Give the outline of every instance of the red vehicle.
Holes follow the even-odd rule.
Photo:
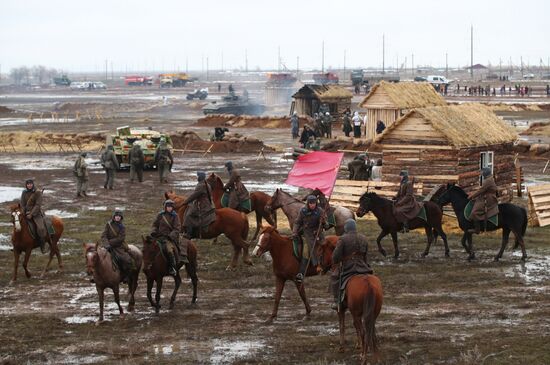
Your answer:
[[[339,80],[339,78],[335,73],[329,72],[325,72],[327,73],[317,73],[313,75],[313,79],[316,84],[338,84]]]
[[[153,77],[143,76],[126,76],[125,79],[125,85],[130,86],[151,86],[153,83]]]

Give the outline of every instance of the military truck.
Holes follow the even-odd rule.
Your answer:
[[[265,105],[258,104],[251,101],[248,97],[248,95],[243,93],[243,96],[236,95],[234,92],[230,92],[229,94],[223,97],[221,102],[214,101],[203,107],[203,112],[205,115],[212,114],[227,114],[240,115],[244,114],[251,115],[260,115],[266,110]]]
[[[53,80],[54,84],[58,86],[68,86],[71,84],[71,80],[66,76],[68,75],[62,75],[59,77],[54,77]]]
[[[116,134],[107,136],[106,141],[106,145],[113,145],[115,154],[120,165],[121,169],[129,168],[129,153],[132,146],[135,143],[139,144],[144,154],[145,164],[145,168],[152,169],[156,167],[154,159],[156,150],[162,138],[165,140],[171,149],[172,143],[169,135],[163,134],[150,128],[145,129],[141,128],[131,128],[128,126],[124,126],[116,129]]]

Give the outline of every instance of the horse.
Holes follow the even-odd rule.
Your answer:
[[[13,284],[17,279],[17,274],[20,255],[23,251],[25,254],[23,265],[26,277],[30,279],[31,275],[28,269],[28,263],[32,250],[39,247],[39,242],[32,237],[29,228],[29,224],[22,211],[20,204],[10,205],[11,217],[11,222],[13,225],[12,238],[14,258],[14,270],[12,279],[9,284]],[[55,232],[51,238],[49,244],[50,246],[49,259],[41,275],[42,278],[46,274],[53,259],[54,255],[57,257],[59,272],[62,272],[63,268],[62,260],[58,244],[61,236],[64,230],[64,225],[62,219],[56,216],[52,216],[51,219]]]
[[[119,309],[120,317],[124,319],[124,313],[120,304],[119,293],[119,287],[122,277],[119,269],[114,267],[111,254],[107,249],[101,247],[96,243],[84,243],[83,245],[88,275],[93,277],[93,282],[95,283],[99,298],[100,310],[99,320],[96,324],[103,322],[104,318],[103,312],[104,310],[104,292],[105,288],[110,288],[113,290],[115,301]],[[128,278],[128,286],[130,298],[127,311],[131,312],[134,310],[135,302],[134,296],[138,285],[139,272],[142,264],[142,253],[135,245],[128,245],[129,249],[129,253],[136,265],[136,269]]]
[[[376,216],[378,225],[383,229],[376,240],[379,252],[386,257],[386,252],[381,245],[381,241],[386,235],[390,234],[394,245],[394,257],[396,260],[399,256],[399,249],[397,237],[397,232],[403,228],[403,225],[396,220],[393,211],[393,201],[382,197],[373,192],[366,192],[361,196],[359,201],[360,205],[356,213],[360,218],[370,211]],[[416,217],[408,222],[410,229],[424,228],[427,236],[427,246],[422,254],[422,258],[428,255],[432,243],[436,240],[438,235],[442,237],[444,244],[446,257],[450,256],[447,237],[442,227],[442,210],[435,202],[427,201],[424,205],[427,220]]]
[[[215,209],[216,220],[208,226],[206,230],[201,230],[201,238],[208,239],[217,237],[223,234],[231,241],[234,251],[230,265],[226,268],[229,270],[234,269],[237,265],[238,259],[242,250],[243,254],[243,262],[248,265],[253,265],[248,253],[249,245],[247,240],[249,229],[249,225],[247,217],[244,213],[228,208]],[[175,209],[182,223],[187,205],[184,204],[185,197],[179,196],[172,192],[165,192],[165,198],[175,201]]]
[[[291,229],[292,229],[301,209],[305,206],[305,203],[279,188],[277,188],[271,198],[271,204],[267,209],[274,211],[277,209],[281,208],[288,219]],[[346,220],[351,219],[355,219],[354,213],[350,210],[336,205],[334,213],[335,221],[336,224],[334,228],[337,235],[342,235],[344,232],[344,225]]]
[[[498,227],[491,224],[486,227],[486,231],[494,231],[502,228],[502,243],[499,251],[493,260],[498,261],[502,256],[509,239],[510,233],[513,232],[515,237],[515,244],[514,248],[521,245],[522,253],[522,261],[526,260],[527,256],[523,238],[525,234],[528,222],[526,209],[510,203],[503,203],[498,205],[499,212],[498,217]],[[472,234],[467,231],[474,227],[472,222],[466,219],[464,212],[465,207],[469,201],[468,196],[463,189],[456,185],[452,184],[447,184],[447,188],[440,196],[438,203],[443,206],[450,203],[452,206],[458,221],[460,227],[464,233],[461,239],[461,243],[469,254],[468,259],[469,261],[475,258],[475,253],[473,249]],[[468,246],[465,245],[467,240]]]
[[[159,314],[160,308],[160,299],[163,282],[163,278],[168,275],[168,262],[165,257],[161,252],[160,247],[157,242],[149,236],[145,237],[142,236],[143,244],[143,270],[147,279],[147,297],[152,307],[155,308],[155,312]],[[185,265],[186,272],[191,279],[193,289],[192,304],[195,304],[197,299],[197,286],[198,282],[197,269],[197,246],[190,240],[187,249],[187,256],[190,262]],[[169,308],[173,309],[176,296],[182,281],[179,270],[184,264],[180,262],[177,269],[177,274],[174,279],[175,285],[170,301]],[[152,290],[154,282],[156,285],[155,302],[153,302],[152,295]]]
[[[376,358],[378,355],[378,341],[375,326],[376,320],[381,310],[383,299],[383,292],[381,282],[377,276],[369,274],[370,275],[354,275],[348,280],[345,291],[346,298],[345,307],[338,311],[340,336],[340,346],[339,351],[344,353],[345,345],[345,313],[348,308],[353,318],[353,323],[357,334],[359,347],[361,348],[361,356],[363,365],[367,363],[367,353],[370,347]],[[337,237],[329,236],[325,240],[318,248],[318,252],[320,259],[320,268],[324,273],[333,267],[332,255],[337,243]]]
[[[276,227],[277,225],[276,211],[270,212],[264,208],[270,204],[271,197],[266,193],[259,191],[254,191],[250,193],[251,208],[251,212],[254,212],[256,217],[256,229],[252,240],[256,240],[257,237],[262,226],[262,219],[265,219],[269,225]],[[224,185],[222,180],[216,173],[211,173],[206,180],[212,189],[212,196],[216,209],[222,208],[221,201],[224,191],[223,189]]]
[[[306,316],[310,316],[311,308],[306,296],[304,285],[296,282],[295,278],[299,271],[299,261],[293,254],[293,244],[290,237],[280,235],[276,228],[271,226],[267,226],[262,228],[257,244],[252,252],[256,257],[261,257],[265,252],[269,252],[272,258],[272,265],[276,280],[275,295],[275,301],[272,313],[266,323],[269,324],[277,317],[278,309],[284,287],[287,280],[294,281],[297,289],[306,309]],[[305,276],[313,276],[319,274],[315,266],[309,265]]]

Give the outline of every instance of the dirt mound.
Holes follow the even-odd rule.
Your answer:
[[[340,137],[324,144],[321,149],[324,151],[333,152],[340,150],[348,150],[359,151],[363,152],[367,150],[373,151],[377,151],[376,145],[373,145],[371,140],[366,140],[360,139],[354,140],[342,137]]]
[[[78,150],[89,151],[98,151],[104,144],[105,140],[105,136],[98,134],[57,133],[27,132],[0,132],[0,149],[4,152],[33,152],[37,151],[46,152],[78,151]]]
[[[243,136],[237,133],[226,133],[223,141],[215,141],[203,140],[194,131],[184,131],[170,136],[173,145],[175,149],[180,150],[187,151],[191,150],[196,151],[205,151],[209,149],[213,153],[257,153],[263,149],[266,153],[274,150],[273,149],[263,144],[263,142],[255,138]]]
[[[541,136],[546,137],[550,137],[550,122],[534,122],[536,123],[531,123],[528,129],[522,132],[523,135]]]
[[[0,113],[11,113],[15,112],[15,111],[11,109],[4,106],[1,106],[0,104]]]
[[[237,116],[229,114],[212,114],[199,119],[195,125],[199,126],[218,127],[222,126],[246,128],[290,128],[290,118],[286,116],[253,116],[247,115]],[[314,120],[310,117],[307,116],[299,118],[299,123],[301,129],[305,123],[312,124]]]
[[[533,111],[545,111],[550,110],[550,104],[544,103],[537,104],[533,103],[513,103],[509,104],[505,103],[498,103],[494,104],[487,104],[493,111],[498,112],[496,111],[503,112],[512,112]]]
[[[150,103],[131,102],[123,103],[99,103],[95,102],[83,103],[78,103],[69,102],[65,103],[55,104],[54,111],[62,113],[74,114],[78,113],[82,114],[91,113],[100,113],[106,115],[112,115],[123,112],[140,112],[150,110],[152,107]]]

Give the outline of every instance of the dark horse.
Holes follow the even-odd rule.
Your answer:
[[[356,213],[360,218],[370,211],[376,216],[378,223],[382,230],[376,240],[379,251],[382,255],[386,256],[386,252],[381,245],[381,241],[386,235],[391,234],[395,250],[394,257],[398,259],[399,251],[397,236],[397,232],[403,228],[402,224],[397,221],[393,213],[393,201],[387,199],[379,196],[373,192],[367,192],[362,195],[359,201],[360,205]],[[428,240],[426,248],[421,256],[428,256],[431,245],[439,235],[442,237],[445,248],[445,256],[449,257],[449,249],[446,235],[442,228],[442,209],[435,203],[429,201],[424,203],[426,213],[427,221],[417,217],[409,221],[409,229],[424,228]]]
[[[152,307],[154,307],[156,313],[159,313],[161,292],[163,283],[163,278],[168,275],[168,263],[165,257],[161,252],[159,244],[152,237],[148,236],[143,238],[143,271],[147,278],[147,297]],[[197,269],[197,247],[191,240],[188,244],[187,254],[189,261],[185,266],[186,271],[191,280],[193,288],[192,304],[195,304],[197,299],[197,286],[198,282]],[[184,264],[180,262],[177,269],[177,274],[175,278],[175,286],[170,301],[169,309],[173,309],[177,293],[182,281],[180,275],[179,270]],[[156,282],[155,302],[153,302],[152,295],[152,286]]]
[[[502,243],[499,253],[494,257],[497,262],[502,256],[509,239],[510,232],[513,232],[515,237],[515,244],[514,248],[521,245],[522,253],[522,261],[527,258],[523,237],[525,234],[528,222],[527,212],[524,208],[508,203],[503,203],[498,205],[499,212],[498,217],[498,227],[491,224],[487,224],[486,231],[493,231],[498,229],[502,229]],[[464,231],[461,242],[469,254],[468,260],[475,259],[475,254],[473,249],[472,234],[467,232],[474,227],[472,222],[466,219],[464,215],[464,209],[469,201],[468,196],[461,187],[451,184],[447,184],[447,190],[443,192],[438,201],[441,206],[451,203],[458,220],[459,226]],[[465,245],[468,240],[468,246]]]
[[[377,347],[378,343],[375,326],[376,320],[381,310],[383,299],[383,292],[381,283],[378,277],[374,275],[354,275],[349,280],[346,286],[345,294],[346,298],[344,310],[338,311],[340,335],[340,352],[344,352],[345,342],[345,316],[346,308],[352,314],[354,327],[355,327],[361,351],[362,364],[366,364],[368,362],[366,357],[369,347],[377,358]],[[323,272],[326,272],[333,267],[332,256],[337,243],[338,237],[332,236],[328,236],[322,244],[318,247],[317,252],[320,258],[320,266]]]

